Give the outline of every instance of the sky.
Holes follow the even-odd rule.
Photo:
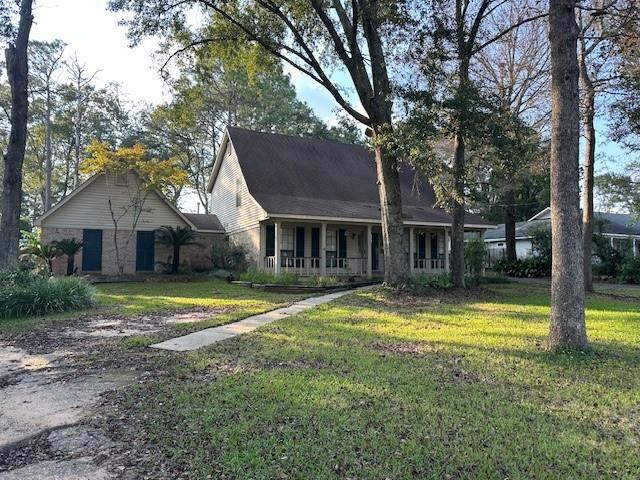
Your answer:
[[[107,0],[37,0],[34,12],[34,22],[31,39],[47,41],[60,38],[67,44],[66,55],[71,56],[76,55],[81,62],[85,63],[90,72],[97,72],[96,83],[102,85],[111,82],[119,83],[125,100],[136,110],[146,103],[156,104],[170,100],[169,90],[160,77],[159,66],[165,59],[156,57],[155,53],[159,40],[151,38],[144,40],[141,45],[131,48],[126,36],[126,28],[117,24],[122,15],[106,10]],[[284,67],[290,76],[300,99],[308,103],[318,116],[330,124],[334,121],[337,105],[334,99],[322,87],[291,67]],[[599,139],[598,148],[600,154],[596,165],[597,173],[614,170],[622,170],[627,159],[626,152],[605,138],[606,120],[599,120],[597,126]],[[198,210],[194,198],[187,198],[182,203],[182,208],[191,211]]]

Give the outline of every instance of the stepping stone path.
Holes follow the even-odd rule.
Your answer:
[[[236,322],[195,332],[184,336],[178,337],[152,345],[150,347],[174,351],[192,351],[238,335],[250,332],[262,326],[283,318],[294,315],[312,308],[329,302],[353,292],[353,290],[346,290],[299,301],[289,306],[261,314],[252,316]]]

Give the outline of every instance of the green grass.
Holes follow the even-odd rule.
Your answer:
[[[601,294],[589,297],[587,316],[589,334],[594,350],[588,353],[558,354],[543,350],[548,327],[549,299],[546,286],[508,284],[485,287],[484,293],[463,298],[442,294],[432,297],[395,296],[382,290],[355,294],[185,357],[160,382],[134,387],[128,401],[142,440],[153,444],[192,478],[321,478],[500,478],[640,478],[640,313],[634,291],[616,289],[617,298]]]
[[[51,315],[0,319],[0,334],[16,334],[35,329],[51,322],[64,321],[88,314],[135,316],[150,313],[160,313],[192,309],[208,309],[223,310],[222,314],[197,323],[197,329],[230,322],[236,319],[270,310],[309,295],[299,294],[283,294],[254,290],[242,285],[234,285],[219,279],[206,280],[185,282],[127,282],[95,285],[98,304],[96,308]],[[193,329],[195,324],[186,323],[175,325],[174,329]],[[137,341],[141,346],[150,339],[134,339],[128,341],[133,346]]]

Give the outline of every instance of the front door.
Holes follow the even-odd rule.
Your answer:
[[[376,271],[380,269],[379,255],[380,247],[380,237],[378,233],[372,233],[371,244],[372,252],[372,271]]]
[[[82,270],[89,272],[100,272],[102,263],[102,241],[103,231],[98,229],[84,229],[83,234],[82,261]]]
[[[155,231],[137,231],[136,254],[136,271],[154,271],[155,241]]]

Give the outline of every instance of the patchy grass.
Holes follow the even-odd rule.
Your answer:
[[[98,304],[96,308],[45,316],[24,317],[8,319],[0,319],[0,334],[16,334],[35,329],[52,322],[74,319],[84,315],[99,314],[103,316],[115,315],[122,316],[135,316],[152,313],[161,313],[193,309],[211,309],[216,315],[197,323],[198,329],[230,322],[240,318],[270,310],[304,297],[310,294],[283,294],[254,290],[242,285],[234,285],[219,279],[208,280],[180,282],[127,282],[95,285]],[[192,330],[196,325],[188,322],[173,326],[178,330]]]
[[[548,329],[549,299],[546,285],[493,285],[478,292],[460,295],[440,294],[431,297],[397,296],[383,290],[361,292],[200,351],[184,356],[161,381],[135,386],[123,404],[131,421],[123,435],[140,448],[159,451],[190,478],[515,478],[640,478],[640,313],[637,299],[600,293],[589,298],[587,315],[589,335],[594,349],[591,353],[555,354],[542,349]]]

